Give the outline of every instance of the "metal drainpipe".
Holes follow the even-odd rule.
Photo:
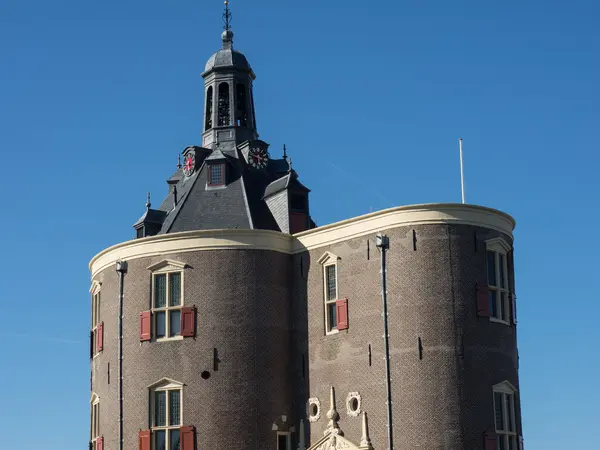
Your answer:
[[[376,237],[376,246],[381,250],[381,288],[383,312],[384,332],[385,359],[386,379],[388,428],[388,449],[393,450],[392,405],[391,388],[390,365],[389,339],[388,320],[387,295],[386,264],[386,252],[389,248],[389,237],[380,233]]]
[[[123,328],[124,282],[124,274],[127,273],[127,261],[118,261],[116,264],[116,270],[119,275],[119,306],[118,329],[118,374],[119,418],[119,450],[123,450],[124,445],[123,436],[123,376]]]

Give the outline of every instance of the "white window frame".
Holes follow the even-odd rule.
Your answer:
[[[511,304],[512,300],[510,292],[510,279],[508,271],[508,255],[510,251],[510,246],[503,238],[496,238],[486,241],[486,278],[488,278],[489,269],[488,266],[488,252],[494,253],[495,276],[496,285],[490,284],[488,279],[488,284],[490,303],[491,305],[492,292],[496,292],[496,299],[495,310],[497,315],[493,315],[493,312],[490,308],[490,321],[496,322],[509,325],[511,321]],[[504,287],[502,287],[501,278],[501,261],[503,261],[502,266],[504,277]]]
[[[336,313],[336,324],[334,328],[331,323],[331,318],[329,312],[329,306],[333,304],[335,306],[340,297],[339,294],[339,276],[338,265],[339,257],[329,252],[327,252],[319,258],[318,263],[322,265],[323,294],[324,308],[324,320],[325,334],[330,335],[338,333],[339,331],[337,327],[337,310]],[[335,268],[335,299],[328,299],[328,281],[327,274],[328,268],[334,266]]]
[[[157,431],[165,431],[167,448],[169,448],[171,432],[175,430],[179,431],[183,425],[183,383],[165,378],[154,384],[149,387],[150,396],[149,394],[150,405],[149,406],[151,428],[151,449],[155,450],[157,447],[156,443]],[[155,417],[156,393],[165,391],[165,420],[167,425],[158,427],[155,423],[156,415]],[[170,409],[169,392],[179,391],[180,411],[179,424],[174,425],[169,423],[170,415]],[[181,441],[181,433],[180,435],[180,443]]]
[[[279,448],[279,436],[286,436],[286,440],[287,450],[292,450],[291,443],[291,432],[289,431],[277,431],[277,438],[276,436],[277,442],[277,450],[284,450]]]
[[[90,400],[90,441],[92,445],[91,448],[92,450],[96,450],[97,439],[101,436],[100,431],[100,400],[98,396],[94,393],[93,393]]]
[[[498,384],[493,387],[493,408],[494,421],[498,442],[504,440],[503,444],[505,449],[513,448],[518,449],[520,444],[520,440],[517,430],[517,419],[515,395],[517,391],[512,384],[507,381]],[[501,394],[502,404],[501,408],[503,417],[503,422],[505,429],[501,430],[497,429],[496,410],[496,394]],[[513,430],[508,430],[508,425],[512,419]],[[512,407],[508,408],[508,402],[510,402]],[[509,447],[509,442],[512,441],[512,447]],[[512,412],[512,417],[509,417],[509,412]]]
[[[171,326],[170,319],[172,311],[182,310],[185,304],[184,279],[184,269],[188,266],[182,262],[166,259],[147,268],[152,271],[151,281],[152,285],[151,288],[152,336],[155,341],[159,342],[173,340],[182,340],[181,329],[178,335],[170,336],[170,330]],[[176,306],[169,306],[170,286],[170,278],[173,273],[180,273],[180,304]],[[165,307],[159,308],[155,307],[156,293],[155,289],[156,285],[155,282],[156,276],[166,276],[166,300]],[[157,329],[156,323],[157,313],[165,313],[165,335],[162,337],[157,337],[156,331]]]
[[[99,353],[97,349],[97,336],[98,326],[101,322],[100,318],[101,296],[101,283],[95,280],[94,280],[90,289],[91,299],[91,309],[92,313],[91,317],[92,341],[92,357],[95,358]]]

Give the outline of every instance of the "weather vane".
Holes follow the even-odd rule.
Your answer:
[[[229,9],[229,2],[230,1],[226,0],[224,1],[225,7],[225,11],[223,14],[223,18],[225,25],[224,24],[224,28],[227,32],[230,28],[230,24],[232,19],[232,15]]]

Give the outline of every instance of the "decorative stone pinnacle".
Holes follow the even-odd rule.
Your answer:
[[[372,446],[369,435],[367,413],[363,411],[362,418],[362,435],[360,443],[360,448],[366,450],[372,450]]]
[[[343,433],[340,428],[337,422],[339,419],[339,415],[336,409],[335,402],[335,391],[333,385],[330,389],[330,409],[326,415],[329,420],[327,427],[324,433],[325,436],[330,433],[335,435],[339,435],[343,436]]]
[[[305,431],[304,420],[300,420],[299,428],[298,445],[297,450],[306,450],[305,439]]]

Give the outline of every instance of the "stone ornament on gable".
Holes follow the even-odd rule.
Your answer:
[[[331,450],[350,449],[354,448],[345,440],[339,439],[337,435],[332,434],[328,440],[320,445],[316,450]]]
[[[336,409],[335,394],[334,386],[330,386],[330,408],[327,413],[327,417],[329,420],[326,430],[324,431],[324,435],[330,434],[343,436],[343,433],[338,424],[339,415]]]
[[[283,415],[279,418],[278,418],[273,422],[272,427],[272,431],[288,432],[291,433],[295,432],[295,428],[292,424],[288,422],[288,417],[285,415]]]

